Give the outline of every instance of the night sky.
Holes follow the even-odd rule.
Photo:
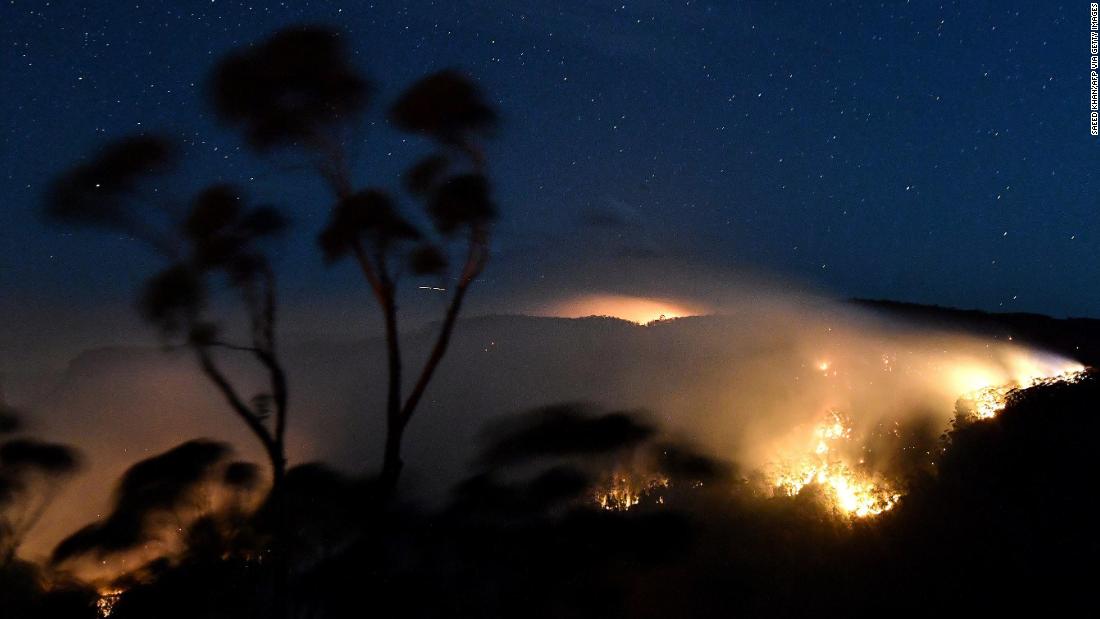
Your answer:
[[[130,295],[154,264],[135,240],[51,229],[37,214],[45,182],[97,145],[131,131],[168,130],[184,136],[190,163],[178,186],[187,193],[216,178],[238,183],[259,199],[286,206],[296,230],[273,248],[288,305],[323,298],[356,298],[356,312],[369,313],[365,287],[349,264],[326,270],[313,240],[326,217],[331,198],[311,176],[272,169],[243,148],[237,135],[217,125],[204,98],[205,75],[222,54],[293,23],[323,23],[345,29],[360,64],[379,88],[357,173],[362,183],[396,186],[398,172],[426,147],[385,127],[384,108],[402,88],[429,71],[454,65],[474,75],[499,107],[504,122],[488,153],[503,216],[494,239],[495,255],[474,303],[485,311],[519,311],[518,298],[552,298],[564,281],[582,289],[661,295],[662,281],[619,277],[620,265],[677,264],[699,274],[753,273],[843,296],[875,297],[988,309],[1100,316],[1097,140],[1088,133],[1088,4],[1084,2],[542,2],[228,2],[12,2],[0,7],[2,154],[0,240],[0,305],[23,335],[0,342],[30,341],[35,319],[60,313],[95,315],[97,308],[128,308]]]

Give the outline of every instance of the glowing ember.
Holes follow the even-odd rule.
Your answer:
[[[641,476],[616,470],[610,477],[607,482],[596,487],[593,491],[593,499],[601,508],[610,511],[626,511],[639,504],[644,497],[662,488],[667,488],[671,481],[666,477],[656,474]],[[657,497],[657,503],[663,503],[662,497]]]
[[[812,454],[806,454],[792,461],[783,462],[775,466],[776,471],[772,481],[775,493],[781,496],[797,496],[805,487],[813,485],[819,487],[832,506],[846,516],[861,518],[879,514],[892,508],[900,498],[900,494],[884,481],[858,471],[844,461],[844,450],[839,447],[851,439],[852,429],[848,418],[836,411],[830,411],[823,422],[815,427],[813,432],[814,446]]]
[[[123,592],[122,590],[113,589],[111,590],[100,590],[96,605],[100,617],[106,618],[110,616],[116,603]]]

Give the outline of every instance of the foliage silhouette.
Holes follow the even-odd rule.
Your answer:
[[[480,92],[465,76],[455,70],[444,70],[425,77],[411,86],[392,106],[389,113],[390,120],[398,127],[408,132],[424,134],[440,143],[461,148],[468,148],[478,135],[484,136],[494,128],[498,120],[496,112],[484,101]]]
[[[369,84],[349,62],[342,38],[338,32],[322,27],[296,27],[280,31],[258,45],[232,53],[219,63],[211,78],[210,90],[215,110],[223,120],[240,128],[251,146],[261,151],[290,144],[305,143],[308,148],[324,148],[321,141],[362,112],[368,102],[371,89]]]
[[[278,568],[263,549],[262,538],[272,530],[278,509],[269,495],[257,510],[242,511],[234,504],[206,511],[185,523],[181,552],[160,556],[112,581],[107,588],[124,591],[113,607],[111,617],[256,617],[271,617],[272,593],[268,587],[271,571]],[[297,568],[292,574],[307,573],[324,564],[370,529],[364,522],[371,512],[362,501],[364,481],[344,476],[320,464],[310,463],[291,468],[287,473],[284,497],[294,543],[288,546],[289,560]],[[220,466],[210,461],[214,469],[200,472],[201,466],[189,466],[187,475],[167,475],[174,480],[191,480],[183,494],[192,494],[204,484],[220,482],[235,491],[237,482],[227,483],[249,468],[240,462],[228,462],[219,476]],[[293,616],[302,616],[308,604],[292,597],[293,608],[282,609]],[[196,450],[188,444],[173,451]],[[197,459],[191,465],[203,464]],[[165,468],[158,464],[154,470]]]
[[[654,428],[637,420],[628,413],[620,412],[600,414],[592,407],[582,404],[562,404],[542,408],[500,422],[487,431],[489,443],[481,453],[478,461],[493,468],[546,457],[599,454],[630,448],[654,436]]]
[[[177,147],[169,140],[153,135],[135,135],[112,143],[88,163],[75,167],[52,183],[47,200],[47,212],[51,217],[114,229],[120,227],[135,233],[142,229],[140,222],[128,208],[128,200],[147,179],[172,171],[178,160]]]
[[[65,475],[73,473],[77,469],[78,461],[74,451],[67,446],[40,442],[30,439],[16,439],[0,444],[0,466],[12,469],[27,469],[36,470],[49,475]]]
[[[223,481],[227,486],[247,492],[256,489],[260,483],[260,473],[255,464],[249,462],[239,461],[234,461],[226,469]]]
[[[162,454],[142,461],[134,465],[124,473],[115,492],[114,503],[110,513],[100,522],[88,525],[61,541],[53,551],[52,562],[58,563],[83,555],[103,556],[132,549],[138,545],[156,538],[162,527],[157,516],[170,515],[177,519],[176,511],[189,505],[202,485],[211,480],[213,469],[229,455],[230,450],[227,444],[206,440],[191,440]]]
[[[0,403],[0,434],[6,434],[16,432],[21,428],[20,413],[14,409]]]

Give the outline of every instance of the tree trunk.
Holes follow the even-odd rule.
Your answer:
[[[272,619],[288,619],[291,615],[292,597],[290,593],[289,516],[285,490],[286,460],[281,443],[269,449],[269,457],[272,468],[272,484],[269,497],[273,512],[271,551]]]
[[[408,398],[403,405],[400,401],[399,386],[395,393],[392,380],[393,376],[394,352],[391,351],[391,394],[398,393],[395,409],[395,401],[390,398],[387,419],[387,431],[382,471],[380,477],[381,498],[386,499],[395,491],[403,464],[401,457],[402,440],[405,429],[446,351],[468,286],[468,282],[463,282],[458,285],[432,350]],[[396,323],[394,322],[394,341],[396,345]],[[389,339],[389,319],[387,319],[387,339]]]
[[[403,437],[404,425],[400,419],[395,420],[391,419],[388,423],[382,470],[380,476],[380,487],[382,499],[388,498],[396,489],[397,484],[403,465],[403,461],[401,457],[401,445]]]
[[[380,483],[383,498],[394,492],[403,463],[400,456],[401,445],[405,424],[402,413],[402,400],[401,391],[402,367],[395,295],[391,286],[386,292],[383,302],[388,371],[387,414],[386,438]]]

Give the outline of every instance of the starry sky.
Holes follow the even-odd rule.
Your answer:
[[[292,23],[327,23],[346,30],[358,63],[379,89],[356,170],[361,183],[396,186],[398,172],[424,150],[424,143],[395,134],[383,120],[386,103],[423,73],[454,65],[477,77],[504,119],[488,154],[502,216],[494,240],[494,257],[475,302],[489,312],[522,310],[516,299],[552,297],[561,286],[651,295],[699,274],[719,280],[745,272],[842,296],[875,297],[995,310],[1100,316],[1097,140],[1088,133],[1088,2],[774,2],[455,0],[436,2],[27,1],[9,0],[0,9],[4,70],[0,74],[0,289],[3,309],[24,332],[44,316],[122,308],[153,262],[135,240],[50,228],[37,214],[46,181],[105,140],[135,131],[166,130],[184,137],[188,162],[180,189],[190,191],[214,179],[239,183],[257,198],[285,206],[296,228],[273,248],[288,304],[366,296],[362,283],[350,267],[325,268],[313,241],[331,201],[316,179],[276,169],[253,156],[234,133],[217,125],[204,98],[205,75],[222,54]],[[683,265],[670,281],[644,276],[648,265]]]

